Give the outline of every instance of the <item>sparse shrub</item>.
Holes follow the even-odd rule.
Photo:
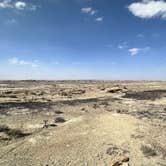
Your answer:
[[[109,106],[109,103],[107,101],[104,101],[100,102],[100,105]]]
[[[9,129],[9,127],[5,125],[1,125],[0,128],[0,132],[7,132]]]
[[[155,156],[158,154],[156,152],[151,146],[143,145],[141,146],[141,150],[146,157],[150,157]]]
[[[85,108],[81,108],[81,111],[85,111],[86,109]]]
[[[93,107],[95,109],[99,108],[99,105],[98,104],[94,104]]]
[[[11,137],[16,138],[20,138],[25,136],[27,135],[20,130],[18,129],[11,129],[7,131],[7,134]]]
[[[17,129],[12,129],[5,125],[1,125],[0,128],[0,132],[2,132],[6,133],[9,137],[14,138],[19,138],[29,135],[28,133],[23,133],[21,130]]]
[[[43,120],[44,123],[43,128],[48,128],[48,120]]]

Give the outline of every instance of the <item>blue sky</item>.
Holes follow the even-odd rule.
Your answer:
[[[156,79],[166,80],[166,1],[162,0],[72,0],[0,0],[0,79],[90,79],[143,79],[158,80]]]

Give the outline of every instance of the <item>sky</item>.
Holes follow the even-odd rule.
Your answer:
[[[12,79],[16,80],[35,79],[59,80],[70,79],[93,79],[116,80],[166,80],[166,0],[0,0],[0,79]]]

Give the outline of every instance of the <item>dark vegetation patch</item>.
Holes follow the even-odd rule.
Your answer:
[[[157,152],[157,154],[163,155],[162,156],[165,160],[166,156],[166,147],[160,144],[162,143],[158,142],[154,141],[156,142],[153,142],[152,147],[153,145],[153,150],[154,148]]]
[[[97,103],[93,104],[92,108],[93,107],[95,109],[100,108],[100,107]]]
[[[145,119],[150,120],[157,119],[162,121],[166,121],[166,110],[164,109],[164,105],[150,105],[144,106],[146,105],[141,106],[143,105],[133,107],[133,109],[129,108],[130,109],[124,108],[123,109],[123,105],[119,108],[115,108],[109,107],[106,109],[109,113],[110,112],[121,114],[125,114],[130,115],[139,119]],[[135,111],[132,110],[134,109]]]
[[[136,117],[140,119],[146,118],[149,119],[158,119],[164,121],[166,121],[166,112],[161,110],[159,110],[155,109],[157,110],[153,110],[141,111],[131,112],[127,113],[129,114]]]
[[[9,127],[5,125],[1,125],[0,128],[0,132],[7,132],[9,129]]]
[[[150,120],[154,119],[158,119],[164,121],[166,121],[166,111],[162,111],[162,110],[156,108],[155,110],[146,110],[130,112],[130,111],[124,109],[120,110],[121,109],[115,110],[106,110],[110,112],[115,112],[121,114],[127,114],[135,117],[139,119],[143,119],[145,118]]]
[[[30,133],[24,133],[19,129],[12,129],[5,125],[1,125],[0,128],[0,132],[2,132],[6,134],[11,138],[15,138],[15,139],[24,137],[30,135]]]
[[[12,91],[6,91],[5,94],[12,94],[14,92]]]
[[[88,99],[83,99],[65,100],[65,101],[63,100],[55,102],[22,102],[6,102],[0,103],[0,114],[7,115],[8,115],[17,109],[29,109],[29,113],[35,112],[34,111],[34,110],[39,112],[47,110],[54,111],[53,107],[58,106],[56,105],[63,106],[67,105],[72,106],[76,106],[82,104],[92,104],[99,103],[99,105],[102,104],[108,104],[105,102],[118,100],[120,99],[110,98],[90,98]],[[61,113],[60,111],[59,114]]]
[[[141,148],[141,150],[146,157],[153,157],[157,155],[157,152],[154,150],[156,149],[154,149],[150,146],[146,145],[142,145]]]
[[[86,91],[82,89],[60,89],[59,94],[59,95],[69,97],[70,98],[74,95],[81,95],[85,93],[86,93]]]
[[[124,98],[128,98],[140,100],[150,100],[155,101],[153,100],[159,99],[163,97],[166,97],[166,90],[150,90],[152,91],[148,91],[134,92],[132,91],[128,92],[130,91],[126,92],[126,94],[122,97]]]
[[[7,132],[8,135],[13,138],[20,138],[30,135],[29,133],[24,133],[19,129],[9,129]]]
[[[13,99],[18,97],[16,96],[18,95],[0,95],[0,98],[13,98]]]
[[[107,101],[102,101],[99,103],[100,105],[109,106],[109,102]]]

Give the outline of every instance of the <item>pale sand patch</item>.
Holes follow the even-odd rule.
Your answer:
[[[28,124],[24,127],[28,129],[33,129],[42,128],[44,126],[40,124]]]

